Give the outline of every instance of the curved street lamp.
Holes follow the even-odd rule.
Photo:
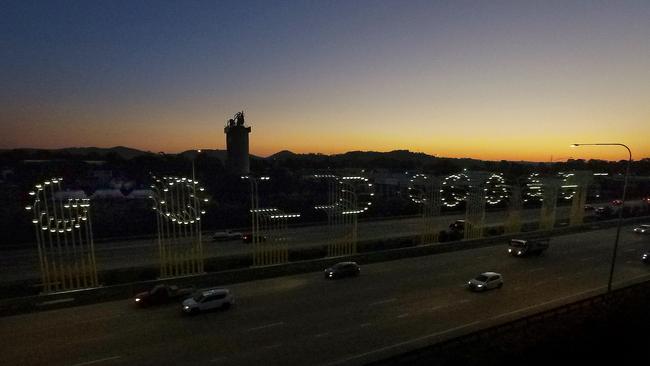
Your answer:
[[[622,223],[622,215],[626,197],[626,192],[629,173],[631,163],[632,159],[632,154],[630,148],[624,144],[618,143],[578,143],[576,144],[572,144],[571,147],[590,146],[620,146],[625,148],[628,152],[629,156],[625,174],[624,179],[624,183],[622,196],[621,201],[622,201],[620,210],[619,211],[617,228],[615,241],[613,250],[612,259],[609,276],[607,290],[608,293],[611,292],[612,282],[618,245]]]

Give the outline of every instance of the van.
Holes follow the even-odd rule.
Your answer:
[[[549,246],[550,239],[546,238],[540,238],[536,239],[511,239],[509,243],[508,253],[516,257],[522,257],[530,255],[539,255],[543,253]]]

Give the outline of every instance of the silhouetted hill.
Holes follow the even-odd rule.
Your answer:
[[[352,151],[340,154],[327,155],[321,154],[297,154],[290,151],[284,150],[270,156],[266,159],[294,168],[315,168],[319,169],[348,167],[351,168],[366,168],[409,169],[427,166],[451,165],[458,166],[479,166],[483,165],[483,161],[474,159],[441,158],[423,153],[419,152],[412,152],[408,150],[396,150],[387,152],[365,151]]]
[[[267,157],[266,158],[266,159],[277,160],[283,160],[291,158],[294,158],[299,155],[288,150],[283,150]],[[300,155],[304,155],[306,154],[302,154]]]
[[[127,160],[140,156],[147,155],[154,155],[154,153],[149,151],[143,151],[122,146],[117,146],[109,148],[89,147],[76,147],[57,149],[22,148],[0,151],[4,154],[10,154],[18,156],[25,156],[22,158],[27,159],[31,156],[38,158],[63,158],[66,156],[81,156],[98,157],[103,158],[110,154],[115,154],[120,157]]]

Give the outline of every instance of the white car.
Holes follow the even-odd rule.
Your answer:
[[[650,225],[644,224],[646,225],[641,225],[635,228],[634,231],[635,233],[644,234],[650,234]]]
[[[496,288],[501,288],[503,285],[503,279],[501,274],[494,272],[484,272],[475,278],[468,281],[468,288],[473,291],[483,291]]]
[[[222,288],[217,288],[213,289],[210,289],[199,292],[193,296],[183,301],[182,306],[183,313],[194,314],[204,311],[219,309],[227,309],[235,303],[234,298],[230,290]]]

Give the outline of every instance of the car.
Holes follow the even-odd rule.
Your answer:
[[[650,225],[646,224],[644,224],[634,228],[634,232],[638,234],[650,234]]]
[[[616,199],[612,201],[611,204],[615,206],[618,206],[623,204],[623,201],[619,199]]]
[[[214,241],[219,241],[234,240],[242,238],[242,234],[243,233],[230,230],[227,230],[223,231],[219,231],[214,233],[212,237],[213,242]]]
[[[236,303],[231,290],[224,288],[214,288],[197,292],[195,295],[183,301],[182,306],[182,311],[187,314],[196,314],[201,312],[219,309],[227,309]]]
[[[357,276],[360,274],[360,266],[355,262],[340,262],[324,270],[324,275],[326,279],[334,279],[346,277]]]
[[[485,272],[470,280],[469,279],[467,286],[469,290],[474,291],[484,291],[496,288],[501,288],[503,285],[503,279],[501,274],[494,272]]]
[[[594,206],[589,204],[585,204],[584,206],[584,210],[587,211],[594,211],[595,209],[595,207]]]
[[[607,219],[613,217],[615,213],[613,209],[611,207],[607,206],[601,206],[596,208],[595,212],[594,212],[596,217],[600,219]]]
[[[641,259],[643,263],[648,264],[650,264],[650,252],[647,252],[643,254]]]
[[[465,220],[456,220],[455,222],[449,225],[450,230],[452,231],[459,232],[463,232],[465,227]]]
[[[170,302],[188,297],[194,292],[194,288],[191,287],[187,288],[178,288],[177,286],[164,284],[158,284],[148,291],[138,293],[134,298],[134,302],[137,306],[142,307],[165,304]]]

